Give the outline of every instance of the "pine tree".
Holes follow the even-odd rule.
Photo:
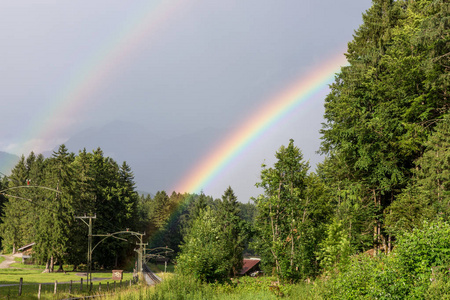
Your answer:
[[[325,101],[325,123],[322,130],[323,137],[322,152],[339,157],[350,184],[358,187],[359,193],[356,197],[362,199],[371,197],[377,212],[374,219],[374,243],[376,247],[386,242],[383,226],[383,212],[387,212],[386,208],[398,198],[402,190],[407,186],[413,175],[414,161],[422,155],[425,143],[441,115],[447,112],[450,107],[448,103],[448,46],[449,37],[448,5],[442,1],[404,1],[374,0],[372,6],[363,16],[364,24],[355,32],[354,39],[348,44],[347,59],[350,65],[342,68],[331,87],[331,91]]]
[[[74,159],[73,153],[69,153],[65,145],[61,145],[56,153],[54,152],[53,157],[49,159],[46,174],[45,182],[46,186],[51,187],[57,192],[45,192],[45,198],[42,203],[46,207],[39,210],[39,217],[36,226],[36,244],[34,248],[34,256],[47,264],[45,272],[53,272],[54,264],[58,262],[61,267],[65,259],[69,246],[70,228],[75,221],[74,217],[73,178],[73,172],[71,164]]]
[[[242,269],[243,257],[243,253],[248,237],[248,226],[244,220],[239,215],[240,211],[237,199],[231,187],[228,187],[218,205],[217,209],[220,222],[219,224],[224,232],[226,241],[230,254],[229,260],[230,260],[232,267],[229,276],[235,276]]]
[[[435,213],[445,215],[446,220],[450,218],[450,114],[446,114],[436,127],[434,132],[426,143],[426,150],[421,158],[417,159],[417,179],[416,184],[419,191],[419,196],[427,199],[434,208]]]
[[[8,191],[11,196],[10,196],[4,205],[0,234],[2,237],[4,246],[10,248],[14,254],[16,249],[26,244],[26,241],[29,241],[28,229],[22,224],[22,219],[25,215],[24,211],[29,211],[29,205],[28,200],[25,200],[27,195],[19,188],[27,185],[28,174],[25,161],[25,157],[22,155],[19,161],[13,169],[12,168],[8,188],[12,189]]]
[[[415,176],[412,181],[410,186],[403,191],[396,202],[387,208],[386,223],[389,228],[392,232],[397,234],[403,231],[410,231],[415,228],[421,227],[424,220],[440,218],[446,220],[450,220],[450,115],[446,114],[438,123],[433,134],[425,144],[426,150],[423,155],[416,162],[416,167],[414,171]]]

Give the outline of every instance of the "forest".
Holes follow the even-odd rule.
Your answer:
[[[138,195],[132,170],[125,162],[119,164],[103,154],[101,149],[71,153],[62,144],[50,159],[34,153],[23,156],[8,176],[1,177],[0,190],[6,190],[0,197],[0,236],[2,250],[9,253],[26,244],[35,243],[34,256],[51,272],[64,264],[78,266],[86,263],[87,228],[75,216],[95,215],[94,232],[102,233],[130,230],[146,233],[145,238],[149,248],[166,247],[174,250],[171,259],[179,276],[191,276],[202,283],[225,284],[241,270],[243,256],[260,256],[264,273],[286,284],[313,282],[310,290],[324,299],[397,298],[441,299],[450,293],[450,101],[449,96],[450,70],[450,4],[444,0],[373,0],[371,8],[363,13],[363,23],[355,32],[345,54],[348,62],[336,76],[325,99],[320,152],[326,158],[313,170],[303,157],[301,146],[290,140],[275,153],[276,161],[272,166],[262,165],[259,182],[254,183],[264,192],[253,199],[238,199],[230,186],[219,200],[204,194],[182,194],[159,191],[154,195]],[[93,259],[97,268],[112,268],[134,259],[133,244],[111,239],[95,250]]]

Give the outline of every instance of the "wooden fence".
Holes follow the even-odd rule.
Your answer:
[[[59,293],[64,293],[69,295],[92,294],[96,293],[101,294],[101,293],[105,294],[114,293],[118,289],[129,287],[138,282],[136,277],[127,281],[121,280],[117,282],[115,281],[110,284],[109,282],[103,283],[99,281],[97,286],[93,286],[93,282],[86,284],[82,278],[78,281],[63,282],[59,283],[56,281],[53,283],[25,284],[22,277],[19,281],[19,284],[11,285],[7,286],[8,290],[8,299],[10,297],[20,296],[24,295],[24,287],[37,286],[37,298],[40,299],[42,294],[52,292],[55,296]],[[25,294],[30,295],[29,289]],[[6,289],[5,285],[2,289]],[[35,291],[33,294],[36,295]]]

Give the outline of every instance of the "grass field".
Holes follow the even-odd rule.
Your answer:
[[[129,288],[130,281],[133,274],[128,272],[123,274],[123,280],[114,282],[112,279],[112,271],[93,272],[92,276],[93,280],[92,287],[86,285],[86,276],[79,276],[80,272],[66,272],[42,273],[44,267],[35,265],[25,265],[18,262],[13,264],[11,269],[0,269],[0,299],[36,299],[38,294],[39,284],[42,283],[41,292],[41,299],[60,299],[69,297],[111,292],[113,290],[120,290]],[[18,298],[20,278],[23,278],[22,297]],[[54,295],[55,282],[57,282],[57,295]],[[81,279],[83,279],[83,283],[81,286]]]
[[[276,279],[271,277],[263,277],[257,278],[245,277],[237,278],[226,284],[210,284],[202,283],[190,277],[180,276],[173,273],[173,265],[167,266],[167,273],[164,273],[164,265],[148,264],[151,269],[158,272],[157,275],[163,279],[162,283],[154,287],[149,287],[142,283],[130,285],[130,279],[132,279],[132,273],[124,273],[124,278],[121,284],[110,279],[112,276],[111,271],[93,273],[93,278],[109,278],[99,281],[94,281],[91,287],[86,285],[86,279],[84,275],[82,287],[80,281],[81,277],[74,272],[58,273],[42,273],[43,266],[24,265],[18,263],[14,265],[19,269],[0,269],[0,299],[37,299],[39,283],[48,283],[41,286],[41,299],[63,299],[73,297],[81,297],[91,295],[103,295],[101,299],[224,299],[275,299],[282,297],[289,299],[322,299],[313,294],[312,286],[308,284],[286,285],[274,285]],[[18,284],[21,277],[24,283],[21,297],[18,296],[19,290]],[[56,296],[54,293],[55,281],[58,282]],[[12,286],[1,286],[3,284],[15,284]]]
[[[109,280],[93,282],[91,287],[87,285],[84,280],[82,286],[79,279],[71,283],[57,284],[57,294],[54,294],[55,283],[46,284],[42,284],[41,291],[41,299],[60,299],[72,297],[80,297],[88,295],[103,294],[108,294],[114,292],[119,292],[130,288],[130,282],[125,280],[116,282]],[[22,287],[22,294],[19,298],[19,288],[17,285],[13,286],[0,287],[0,299],[37,299],[39,284],[33,283],[26,283],[24,279],[25,284]]]

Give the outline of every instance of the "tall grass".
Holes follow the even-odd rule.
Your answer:
[[[163,282],[154,287],[148,287],[142,286],[113,295],[108,295],[103,299],[120,300],[130,299],[135,300],[148,299],[152,300],[175,299],[215,299],[213,300],[230,299],[256,300],[277,299],[282,296],[287,299],[323,299],[315,294],[312,284],[301,283],[294,285],[281,285],[274,283],[275,279],[270,277],[254,278],[244,277],[233,280],[225,284],[212,284],[202,283],[191,277],[171,274],[173,276],[168,276]]]

